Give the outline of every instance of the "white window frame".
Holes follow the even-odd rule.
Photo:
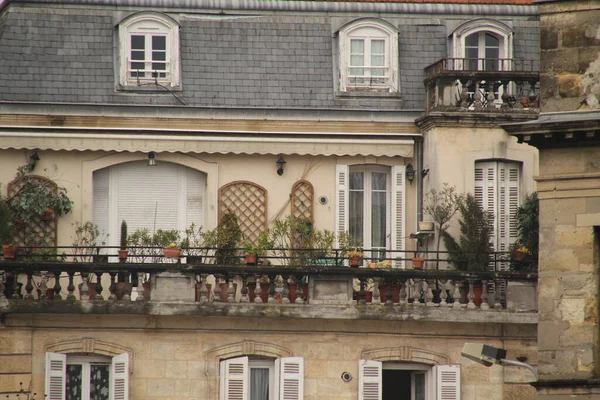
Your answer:
[[[398,41],[398,31],[390,24],[381,20],[369,19],[362,19],[350,23],[339,29],[339,88],[340,92],[385,92],[394,93],[399,92],[398,78],[399,74]],[[379,79],[373,82],[365,82],[359,85],[351,83],[350,69],[359,67],[351,67],[350,57],[351,55],[351,41],[354,39],[363,40],[365,44],[364,51],[365,58],[364,67],[367,71],[371,69],[382,69],[386,70],[385,76],[382,83]],[[371,66],[370,49],[370,45],[373,40],[384,40],[385,60],[384,66]],[[366,74],[363,76],[367,77],[370,75]]]
[[[461,25],[452,33],[453,53],[453,57],[460,59],[465,58],[465,41],[467,36],[476,33],[486,32],[496,36],[499,40],[499,59],[509,59],[513,58],[513,41],[514,31],[508,26],[502,22],[490,19],[476,19],[465,23]],[[512,66],[510,62],[499,62],[499,70],[504,71],[508,71],[512,70]],[[454,69],[463,69],[462,61],[457,60]]]
[[[111,357],[94,355],[86,356],[47,352],[45,356],[45,394],[47,394],[47,400],[66,400],[66,369],[68,364],[78,364],[83,366],[82,373],[83,375],[87,370],[89,378],[89,369],[92,363],[106,363],[110,365],[109,374],[109,400],[129,400],[129,353],[124,353]],[[82,393],[84,400],[89,393],[89,379],[87,380],[82,380]]]
[[[269,400],[302,400],[304,392],[304,362],[302,357],[287,357],[270,360],[264,359],[251,359],[247,356],[244,356],[222,360],[219,362],[220,370],[219,384],[220,389],[219,400],[248,400],[250,397],[250,370],[254,368],[269,368]],[[230,393],[233,397],[229,397]]]
[[[363,165],[355,165],[337,164],[336,169],[336,222],[335,226],[336,234],[349,231],[349,177],[350,169],[369,171],[386,171],[388,178],[388,200],[386,212],[386,235],[387,241],[386,246],[386,250],[393,250],[391,257],[400,259],[394,261],[392,266],[398,268],[404,268],[405,264],[401,259],[406,258],[406,254],[402,252],[397,252],[405,249],[405,217],[406,209],[405,166]],[[370,242],[370,234],[362,237],[367,237],[369,240],[362,244],[365,249],[369,249]],[[369,225],[365,222],[365,232],[368,233]]]
[[[425,373],[425,389],[426,400],[460,400],[460,365],[431,365],[401,362],[384,362],[373,360],[359,360],[359,365],[358,400],[382,400],[383,392],[383,370],[406,370],[411,371],[411,399],[414,399],[414,380],[415,374],[421,373]]]
[[[135,14],[122,21],[118,26],[119,46],[120,50],[119,59],[119,84],[123,87],[137,87],[141,85],[151,86],[154,82],[167,87],[176,88],[180,86],[180,51],[179,24],[171,18],[162,14],[152,12]],[[145,74],[143,78],[132,77],[130,68],[131,62],[131,35],[145,35],[147,45],[151,40],[150,38],[153,34],[166,37],[166,77],[153,77],[152,60],[146,57],[145,63],[151,67],[144,70]],[[146,53],[151,52],[151,48],[146,47]]]

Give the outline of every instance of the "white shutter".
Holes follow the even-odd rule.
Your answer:
[[[58,353],[46,353],[45,368],[45,393],[47,396],[47,400],[66,400],[66,355]]]
[[[93,221],[101,232],[105,234],[109,234],[109,168],[104,168],[93,173],[93,200],[92,198],[93,206]]]
[[[433,367],[433,371],[435,378],[436,386],[435,390],[436,394],[435,400],[460,400],[460,365],[438,365]]]
[[[276,386],[276,400],[303,400],[304,372],[303,357],[289,357],[275,360],[275,370],[277,374],[275,378]]]
[[[497,162],[477,162],[475,168],[475,198],[480,204],[483,209],[486,210],[493,219],[493,228],[491,234],[491,239],[494,249],[497,249],[497,244],[499,228],[499,224],[497,198],[498,183],[497,176]]]
[[[113,357],[111,365],[110,390],[110,400],[129,400],[129,353],[124,353]]]
[[[382,400],[382,362],[370,360],[359,360],[359,400]]]
[[[336,200],[336,214],[335,229],[336,237],[341,232],[347,232],[349,228],[348,208],[349,204],[348,198],[349,192],[349,169],[348,165],[336,165],[336,191],[337,195]]]
[[[391,170],[391,202],[390,225],[389,229],[391,234],[391,249],[396,251],[405,249],[405,181],[405,166],[394,166]],[[394,266],[398,268],[405,268],[405,261],[394,261]],[[397,257],[406,258],[406,253],[393,252],[392,257]]]
[[[240,357],[221,361],[221,389],[220,400],[248,400],[248,396],[247,392],[249,388],[249,378],[248,357]]]

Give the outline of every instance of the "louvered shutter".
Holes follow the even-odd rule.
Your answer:
[[[391,244],[390,248],[394,251],[405,250],[404,242],[405,238],[404,232],[405,230],[405,170],[405,166],[396,166],[391,168],[391,209],[390,218]],[[398,268],[405,268],[405,261],[394,261],[394,266]],[[396,257],[405,258],[407,254],[393,251],[392,257]]]
[[[47,400],[66,400],[66,355],[58,353],[46,353],[45,368],[45,393],[47,396]]]
[[[220,400],[248,400],[248,396],[247,392],[249,388],[248,379],[249,372],[248,363],[248,357],[240,357],[221,361],[221,389]]]
[[[460,400],[460,365],[438,365],[433,368],[436,386],[435,390],[436,394],[435,400]]]
[[[303,400],[304,373],[303,358],[301,357],[289,357],[275,360],[275,370],[278,375],[275,377],[276,385],[276,400]]]
[[[337,195],[336,202],[336,217],[335,228],[336,234],[343,232],[347,232],[349,228],[348,208],[349,178],[349,169],[348,165],[336,165],[336,191]]]
[[[129,400],[129,353],[124,353],[113,357],[111,365],[110,390],[110,400]]]
[[[359,360],[359,400],[382,400],[382,362],[370,360]]]

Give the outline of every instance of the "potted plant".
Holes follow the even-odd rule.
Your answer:
[[[361,263],[364,253],[361,251],[357,249],[353,249],[346,252],[345,252],[344,256],[348,258],[350,267],[353,267],[358,268]]]
[[[437,227],[437,238],[436,251],[439,252],[440,248],[440,244],[443,236],[443,232],[449,228],[449,223],[458,210],[463,198],[463,195],[457,193],[455,187],[444,183],[441,190],[432,189],[426,194],[424,205],[424,212],[430,215]],[[436,270],[439,266],[439,257],[436,257]]]
[[[179,259],[181,254],[181,248],[178,247],[176,243],[172,242],[167,245],[167,246],[163,248],[163,253],[166,258],[168,258]]]
[[[364,253],[361,249],[362,244],[360,240],[354,238],[347,232],[340,232],[338,236],[338,245],[341,251],[342,257],[347,258],[351,267],[357,267],[361,264]]]
[[[245,259],[246,264],[253,265],[257,264],[258,258],[260,256],[264,256],[267,250],[273,248],[274,244],[269,238],[269,234],[268,229],[267,231],[260,233],[255,243],[248,241],[244,243]]]
[[[125,220],[122,220],[120,230],[120,248],[118,251],[118,257],[121,262],[123,262],[127,259],[128,253],[128,248],[127,250],[128,242],[128,232],[127,224]]]
[[[11,217],[11,211],[6,201],[2,198],[0,193],[0,243],[3,248],[3,255],[5,259],[14,259],[16,251],[16,246],[12,244],[14,239],[14,226]]]
[[[205,237],[205,241],[208,238],[213,241],[212,245],[216,248],[215,253],[215,263],[219,265],[235,264],[239,262],[238,255],[238,247],[242,237],[242,232],[238,223],[237,216],[231,212],[225,212],[222,216],[214,234],[209,237]]]
[[[184,230],[185,238],[181,242],[181,249],[185,252],[187,264],[194,264],[192,265],[202,264],[202,256],[206,254],[207,249],[202,247],[205,247],[204,238],[203,226],[198,226],[193,223]]]
[[[105,246],[108,235],[100,231],[97,225],[90,221],[83,223],[77,222],[74,224],[75,232],[73,238],[72,247],[73,261],[76,262],[91,262],[89,261],[104,263],[108,262],[108,254],[100,254],[100,248],[95,246]]]
[[[526,196],[522,205],[518,207],[515,216],[517,227],[518,238],[513,246],[512,257],[510,268],[514,271],[530,272],[537,270],[537,266],[539,243],[539,203],[536,191],[530,195]]]
[[[417,269],[419,270],[424,268],[424,258],[418,256],[418,252],[417,254],[416,252],[415,257],[412,258],[412,263],[413,269]]]

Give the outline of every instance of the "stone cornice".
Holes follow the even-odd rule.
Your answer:
[[[537,118],[537,113],[490,113],[468,112],[433,112],[426,116],[417,119],[415,122],[422,132],[438,127],[459,127],[463,128],[476,127],[492,127],[497,128],[504,124],[529,121]]]

